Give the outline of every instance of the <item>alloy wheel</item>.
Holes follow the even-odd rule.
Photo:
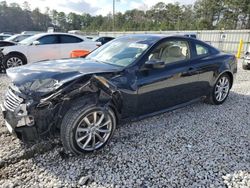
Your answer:
[[[8,59],[6,64],[7,66],[7,68],[15,67],[23,65],[23,62],[20,58],[16,57],[12,57]]]
[[[113,123],[109,114],[107,114],[101,111],[94,111],[81,118],[77,126],[75,136],[75,140],[78,146],[82,149],[88,151],[92,151],[97,149],[101,147],[106,143],[110,136],[112,132],[112,129]]]
[[[229,92],[230,88],[230,82],[228,78],[229,77],[224,76],[220,78],[215,87],[215,97],[218,102],[222,102],[227,96]]]

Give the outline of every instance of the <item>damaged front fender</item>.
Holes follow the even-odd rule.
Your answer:
[[[73,101],[79,100],[77,99],[81,98],[85,98],[86,96],[94,98],[95,103],[98,103],[102,105],[110,105],[116,108],[117,111],[119,112],[121,108],[122,103],[121,96],[116,86],[111,82],[105,78],[101,76],[93,75],[92,77],[83,83],[82,84],[83,80],[80,78],[69,84],[58,91],[40,100],[38,107],[43,107],[48,106],[46,107],[51,108],[56,104],[61,102],[62,104],[62,108],[68,109],[68,105],[73,103],[71,103]],[[65,101],[72,101],[69,103],[69,104]],[[62,109],[61,111],[66,111]]]

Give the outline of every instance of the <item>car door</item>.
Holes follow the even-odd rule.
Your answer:
[[[211,87],[211,83],[214,77],[214,73],[219,69],[220,63],[220,62],[215,61],[212,55],[213,53],[210,48],[210,47],[205,44],[198,42],[193,42],[192,45],[193,45],[194,55],[193,61],[197,71],[199,72],[199,83],[197,86],[197,88],[199,88],[200,95],[205,96],[206,96],[209,94]]]
[[[142,67],[137,73],[138,99],[138,110],[139,115],[142,115],[159,111],[179,105],[190,101],[199,97],[196,90],[196,86],[198,82],[198,73],[194,67],[192,62],[190,44],[187,40],[183,39],[173,38],[174,39],[169,39],[160,43],[152,50],[146,58],[146,61],[164,62],[164,66],[156,68],[146,68],[146,62],[142,66]]]
[[[42,37],[38,39],[36,44],[33,44],[28,47],[28,61],[31,62],[35,62],[43,60],[48,60],[59,59],[61,58],[59,46],[59,39],[58,35],[56,35],[50,34],[52,35],[47,35]]]

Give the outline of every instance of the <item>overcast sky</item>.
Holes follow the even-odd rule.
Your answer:
[[[113,0],[26,0],[30,5],[32,9],[39,7],[43,12],[45,9],[45,7],[49,7],[51,9],[55,9],[58,11],[63,11],[67,13],[71,12],[80,13],[80,14],[84,12],[89,13],[92,15],[107,15],[107,14],[112,12],[112,10]],[[177,2],[181,3],[182,4],[191,4],[196,0],[115,0],[117,1],[116,6],[116,10],[122,12],[132,9],[136,8],[145,10],[158,2],[172,3]],[[17,3],[21,5],[22,5],[25,0],[7,0],[8,3],[16,2]]]

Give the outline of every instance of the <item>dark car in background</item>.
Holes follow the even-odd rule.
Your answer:
[[[201,100],[211,104],[218,105],[222,104],[227,98],[234,81],[234,75],[237,71],[236,56],[223,53],[206,43],[190,37],[178,36],[150,35],[132,35],[118,38],[98,48],[84,59],[70,59],[46,61],[9,69],[6,74],[11,78],[12,82],[6,94],[2,108],[8,130],[24,141],[34,141],[50,133],[60,130],[62,143],[66,150],[76,154],[95,151],[106,145],[113,135],[117,125],[124,122],[138,120],[143,118],[179,108]]]
[[[103,45],[107,43],[107,42],[111,42],[109,41],[116,39],[113,37],[99,37],[92,40],[95,40],[93,41],[99,42]]]

